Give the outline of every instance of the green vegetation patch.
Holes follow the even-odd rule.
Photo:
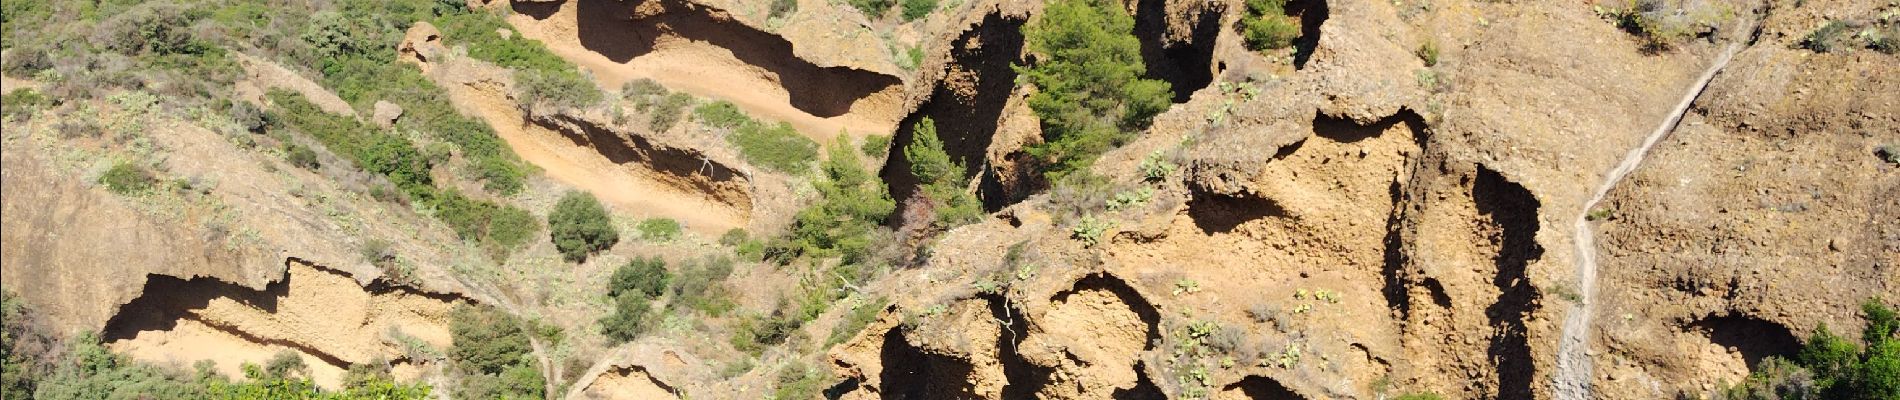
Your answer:
[[[723,100],[701,105],[694,110],[695,116],[706,126],[731,130],[731,134],[727,135],[728,140],[737,147],[748,162],[765,168],[792,174],[801,174],[809,171],[811,161],[817,158],[817,144],[801,134],[788,123],[767,124],[754,119],[740,110],[733,103]]]
[[[1823,324],[1810,336],[1794,358],[1768,357],[1759,362],[1746,380],[1723,391],[1722,398],[1734,400],[1755,399],[1900,399],[1900,318],[1892,308],[1878,299],[1869,299],[1862,307],[1863,318],[1867,323],[1861,335],[1864,348],[1834,334]]]
[[[562,198],[548,216],[550,238],[565,260],[572,262],[583,262],[593,253],[610,247],[619,241],[619,232],[613,227],[609,213],[594,196],[586,192],[569,190]]]
[[[1120,3],[1103,0],[1059,0],[1050,4],[1044,15],[1023,27],[1028,50],[1041,56],[1035,65],[1017,67],[1023,81],[1035,85],[1039,90],[1029,98],[1029,105],[1042,120],[1044,142],[1030,147],[1027,151],[1043,163],[1045,173],[1052,182],[1071,172],[1088,168],[1101,154],[1130,140],[1150,123],[1153,116],[1166,109],[1170,101],[1170,86],[1167,82],[1141,78],[1147,70],[1139,54],[1140,45],[1133,33],[1133,18],[1120,9]]]
[[[1286,0],[1246,0],[1246,13],[1241,25],[1244,44],[1251,50],[1259,51],[1283,49],[1291,46],[1300,33],[1298,22],[1285,14]]]
[[[968,180],[967,171],[963,164],[950,159],[937,132],[933,119],[926,117],[914,125],[912,142],[904,148],[905,157],[910,163],[910,170],[919,182],[919,194],[923,196],[935,218],[934,224],[941,230],[976,221],[982,214],[981,206],[967,189]]]

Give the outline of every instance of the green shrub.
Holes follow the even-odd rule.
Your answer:
[[[619,232],[612,226],[611,218],[605,209],[593,195],[579,191],[568,191],[548,216],[548,223],[551,240],[566,260],[572,262],[582,262],[592,253],[606,249],[619,241]]]
[[[1439,57],[1439,50],[1434,41],[1429,39],[1419,46],[1415,53],[1423,62],[1425,66],[1430,67],[1434,66],[1438,63]]]
[[[1144,157],[1138,168],[1144,180],[1152,182],[1163,180],[1173,173],[1177,168],[1175,164],[1166,159],[1167,155],[1163,150],[1157,150]]]
[[[821,197],[820,201],[796,214],[792,237],[804,253],[820,257],[843,256],[846,263],[854,263],[866,258],[872,245],[871,235],[879,225],[895,208],[883,183],[863,167],[845,144],[849,141],[841,135],[828,149],[828,158],[824,163],[821,178],[815,185]]]
[[[914,125],[912,142],[904,148],[905,157],[910,163],[910,171],[918,180],[919,192],[929,203],[936,216],[936,226],[944,229],[975,221],[982,213],[981,206],[966,189],[968,179],[965,167],[960,163],[951,160],[937,134],[933,118],[926,117]]]
[[[319,169],[321,165],[315,152],[307,146],[292,143],[287,145],[286,152],[286,161],[295,166],[306,169],[313,170]]]
[[[867,135],[864,139],[860,149],[865,156],[872,157],[882,157],[886,155],[891,143],[891,136],[885,135]]]
[[[748,162],[762,167],[788,173],[797,174],[809,171],[809,163],[816,158],[817,145],[794,129],[790,124],[782,122],[769,125],[753,119],[730,102],[721,100],[701,105],[694,110],[695,117],[704,125],[716,128],[733,130],[727,139],[736,146]]]
[[[740,127],[730,138],[749,162],[769,169],[792,174],[799,174],[808,171],[811,163],[817,156],[817,144],[799,133],[788,123],[781,122],[775,125],[751,124]]]
[[[671,280],[671,276],[665,267],[665,261],[657,257],[637,258],[618,268],[612,276],[610,281],[608,293],[609,297],[634,296],[649,298],[656,298],[665,293]]]
[[[1843,21],[1831,20],[1803,38],[1799,44],[1803,48],[1820,53],[1827,53],[1837,49],[1843,49],[1849,45],[1847,41],[1851,27]]]
[[[1112,222],[1104,220],[1097,219],[1092,213],[1084,216],[1071,228],[1072,238],[1079,240],[1087,247],[1092,247],[1100,244],[1106,231],[1112,226]]]
[[[1242,35],[1247,48],[1257,51],[1281,49],[1291,46],[1293,41],[1300,35],[1298,23],[1284,13],[1285,0],[1246,0],[1247,13],[1242,22]]]
[[[1443,397],[1435,393],[1425,392],[1427,393],[1410,393],[1393,398],[1395,400],[1443,400]]]
[[[453,365],[458,369],[472,374],[497,375],[512,366],[531,362],[529,336],[522,328],[518,320],[496,308],[487,306],[459,305],[451,312],[450,327],[454,346],[450,348],[448,355]]]
[[[901,15],[904,21],[908,22],[917,20],[926,16],[935,11],[938,5],[937,0],[901,0],[902,10]]]
[[[468,198],[452,190],[437,193],[431,200],[438,219],[443,221],[464,240],[476,241],[487,247],[495,258],[526,243],[541,228],[534,216],[526,211],[512,206],[497,204]]]
[[[881,313],[889,303],[883,297],[860,305],[848,311],[832,330],[826,341],[827,347],[845,342],[861,331]]]
[[[682,232],[682,226],[675,220],[668,218],[652,218],[641,221],[636,227],[640,231],[642,239],[657,242],[667,242],[678,238]]]
[[[0,97],[0,114],[15,121],[24,121],[29,119],[41,109],[51,103],[49,99],[35,90],[28,88],[19,88],[11,91]]]
[[[773,399],[811,399],[820,397],[821,392],[825,387],[825,376],[803,362],[794,361],[779,370],[777,377]]]
[[[642,296],[620,296],[615,298],[615,307],[614,312],[600,320],[603,334],[617,342],[625,342],[633,340],[645,334],[649,329],[652,321],[655,317],[651,311],[650,300]]]
[[[1170,103],[1170,88],[1167,82],[1141,78],[1147,70],[1140,56],[1140,45],[1133,33],[1133,18],[1120,9],[1120,3],[1103,0],[1059,0],[1050,4],[1043,15],[1023,27],[1028,50],[1041,56],[1035,65],[1017,68],[1024,82],[1035,85],[1038,91],[1029,98],[1029,106],[1042,120],[1044,143],[1029,147],[1028,152],[1043,163],[1045,172],[1053,181],[1072,171],[1087,169],[1101,153],[1120,145],[1148,126],[1153,116],[1164,110]]]
[[[602,101],[602,93],[591,81],[577,73],[567,70],[555,71],[527,70],[517,72],[517,94],[525,103],[546,104],[561,109],[577,109],[586,108]]]
[[[850,5],[859,10],[868,17],[873,20],[880,19],[894,4],[895,0],[847,0]]]
[[[778,19],[789,15],[796,11],[797,7],[797,0],[773,0],[768,9],[768,19]]]
[[[727,246],[737,246],[749,241],[749,233],[742,228],[733,228],[722,234],[718,242],[722,245]]]
[[[149,171],[134,163],[122,161],[113,165],[100,176],[98,182],[111,192],[123,195],[131,195],[141,193],[152,188],[158,182]]]
[[[656,132],[662,132],[670,130],[681,118],[686,107],[691,106],[694,99],[689,95],[682,93],[673,93],[662,98],[649,112],[649,128]]]
[[[706,256],[698,259],[687,261],[681,265],[680,273],[672,288],[674,297],[669,307],[684,307],[703,312],[707,315],[716,317],[725,315],[737,306],[725,282],[732,272],[735,261],[727,257]]]
[[[717,128],[733,129],[745,125],[753,124],[755,122],[734,104],[728,101],[720,100],[698,106],[694,110],[695,117],[703,124]]]
[[[1817,398],[1832,399],[1885,399],[1900,398],[1900,336],[1900,320],[1892,309],[1877,299],[1869,299],[1863,306],[1863,317],[1868,323],[1861,336],[1867,347],[1863,350],[1846,339],[1831,333],[1825,325],[1819,326],[1804,344],[1792,362],[1776,357],[1769,357],[1758,363],[1749,377],[1738,385],[1724,390],[1722,395],[1729,399]]]

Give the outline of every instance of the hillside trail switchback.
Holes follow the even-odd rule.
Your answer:
[[[1582,400],[1593,399],[1593,375],[1588,342],[1595,302],[1594,297],[1597,272],[1595,244],[1589,216],[1610,190],[1641,164],[1648,152],[1673,130],[1690,107],[1716,75],[1744,45],[1742,40],[1729,45],[1723,52],[1685,93],[1677,105],[1654,131],[1645,138],[1641,145],[1629,151],[1617,166],[1607,174],[1580,211],[1573,224],[1579,299],[1573,303],[1565,318],[1557,358],[1557,370],[1554,376],[1554,394],[1560,400]]]

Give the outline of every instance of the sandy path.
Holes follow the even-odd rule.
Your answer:
[[[705,42],[684,39],[663,41],[651,52],[621,63],[583,47],[572,32],[549,26],[564,18],[572,19],[565,11],[541,22],[522,14],[509,15],[508,20],[523,37],[541,41],[554,53],[588,71],[609,93],[616,93],[624,83],[638,79],[651,79],[671,89],[704,98],[728,100],[759,119],[788,122],[802,134],[822,144],[827,144],[842,131],[853,139],[872,134],[890,134],[896,128],[897,120],[884,121],[855,112],[827,118],[809,114],[793,106],[788,92],[779,85],[774,74],[744,62],[727,49]]]
[[[634,168],[614,163],[592,149],[574,144],[558,132],[526,122],[521,113],[497,92],[463,85],[450,85],[450,96],[457,102],[474,109],[521,158],[543,169],[547,176],[557,181],[592,193],[608,205],[623,213],[634,216],[657,216],[675,219],[690,230],[708,235],[718,235],[732,228],[744,227],[744,219],[738,211],[713,203],[702,196],[686,192],[644,176]]]
[[[1553,379],[1557,398],[1567,400],[1582,400],[1594,398],[1592,391],[1593,377],[1588,341],[1592,316],[1594,312],[1594,296],[1597,271],[1594,237],[1588,216],[1617,183],[1640,166],[1649,151],[1675,128],[1685,113],[1714,77],[1741,47],[1741,42],[1729,46],[1687,91],[1674,110],[1644,141],[1640,146],[1629,151],[1619,164],[1607,174],[1590,199],[1583,206],[1573,225],[1577,270],[1579,299],[1567,313],[1563,327],[1557,362],[1558,370]]]

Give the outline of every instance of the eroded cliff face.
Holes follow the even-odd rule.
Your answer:
[[[639,77],[792,123],[816,140],[892,133],[895,150],[910,142],[911,124],[930,117],[992,216],[922,244],[917,261],[852,291],[893,300],[868,326],[827,350],[791,345],[758,358],[780,362],[823,350],[826,394],[846,398],[1074,398],[1373,399],[1432,391],[1450,398],[1559,398],[1557,352],[1568,313],[1588,312],[1585,382],[1599,399],[1704,396],[1763,357],[1786,354],[1819,323],[1854,331],[1861,300],[1900,297],[1900,166],[1882,158],[1880,146],[1900,146],[1896,56],[1860,49],[1823,55],[1793,47],[1816,25],[1833,18],[1863,18],[1891,8],[1863,1],[1719,2],[1736,18],[1665,52],[1649,48],[1583,3],[1292,1],[1286,12],[1301,24],[1294,48],[1257,53],[1240,45],[1241,1],[1141,0],[1121,2],[1135,18],[1150,76],[1173,84],[1175,105],[1136,141],[1103,157],[1094,171],[1111,181],[1102,189],[1052,188],[1028,167],[1023,148],[1042,139],[1012,65],[1028,63],[1020,28],[1041,13],[1038,1],[971,1],[900,32],[924,36],[925,63],[912,75],[841,49],[805,25],[776,31],[748,5],[731,2],[575,0],[505,4],[519,34],[542,41],[610,88]],[[272,172],[212,156],[242,153],[216,134],[187,126],[155,130],[175,174],[219,177],[216,201],[240,209],[235,223],[214,229],[218,207],[192,204],[175,219],[81,182],[82,167],[61,164],[59,142],[15,137],[11,125],[4,158],[6,286],[56,288],[21,292],[68,331],[104,330],[114,347],[159,362],[202,348],[227,368],[289,349],[308,359],[322,383],[346,366],[379,357],[404,362],[389,327],[438,345],[445,306],[485,299],[445,269],[474,259],[426,243],[454,243],[451,235],[409,216],[366,221],[335,218],[326,206],[371,215],[412,212],[358,198],[290,195],[299,184],[323,194],[346,191],[304,171]],[[522,111],[505,70],[464,58],[420,28],[400,50],[470,114],[482,117],[550,177],[626,207],[680,219],[710,237],[734,226],[777,232],[798,208],[800,178],[748,169],[724,141],[697,131],[646,132],[590,110],[538,115]],[[720,375],[722,344],[655,338],[582,358],[568,398],[718,397],[756,394],[773,372]],[[1594,209],[1584,209],[1596,186],[1652,132],[1724,46],[1743,45],[1663,142]],[[421,290],[392,287],[354,249],[371,236],[389,238],[421,267]],[[1593,293],[1580,293],[1573,222],[1590,214],[1601,265]],[[901,151],[889,151],[880,174],[900,201],[916,189]],[[806,3],[790,21],[813,20],[841,12]],[[824,338],[831,326],[813,323],[799,334]],[[751,304],[777,300],[748,292]]]
[[[280,352],[293,352],[311,367],[311,377],[321,386],[340,389],[344,372],[356,364],[389,363],[400,380],[420,379],[427,370],[441,367],[439,360],[417,357],[415,346],[450,347],[452,341],[448,327],[449,312],[455,306],[472,302],[455,294],[430,293],[379,279],[363,286],[346,273],[294,258],[286,261],[284,277],[257,291],[213,278],[181,279],[163,275],[149,275],[140,297],[121,307],[101,332],[107,347],[136,359],[164,365],[188,366],[202,359],[216,362],[216,370],[235,379],[243,377],[242,364],[262,364]]]
[[[1472,3],[1427,6],[1332,0],[1323,5],[1310,56],[1285,65],[1238,49],[1231,29],[1206,44],[1204,18],[1232,23],[1240,4],[1147,1],[1129,5],[1158,48],[1178,54],[1156,75],[1195,88],[1193,55],[1208,48],[1216,79],[1266,78],[1250,83],[1192,89],[1139,140],[1105,157],[1096,172],[1115,178],[1109,193],[1153,192],[1143,204],[1107,210],[1087,202],[1107,199],[1062,192],[1002,202],[994,219],[948,232],[919,270],[898,272],[891,285],[915,292],[832,356],[850,398],[1007,397],[1032,393],[1062,397],[1366,398],[1429,390],[1457,398],[1550,398],[1561,322],[1579,299],[1571,226],[1596,184],[1658,125],[1725,45],[1742,42],[1743,50],[1696,99],[1689,115],[1605,204],[1614,211],[1596,225],[1602,267],[1590,348],[1595,396],[1633,398],[1707,395],[1720,382],[1735,382],[1761,357],[1787,353],[1820,322],[1853,328],[1858,303],[1872,296],[1894,296],[1894,165],[1881,159],[1876,147],[1899,140],[1891,79],[1852,80],[1863,71],[1892,69],[1893,56],[1870,51],[1821,55],[1794,48],[1803,25],[1821,19],[1790,4],[1733,3],[1737,18],[1670,52],[1647,50],[1616,26],[1571,5]],[[951,47],[946,77],[918,113],[955,115],[931,104],[951,86],[963,48]],[[1110,223],[1099,246],[1075,241],[1084,212]],[[1153,159],[1175,162],[1180,172],[1144,183],[1140,164]],[[1139,16],[1151,9],[1213,10],[1214,18],[1188,12],[1158,21]],[[1414,52],[1428,40],[1444,53],[1426,67]],[[977,138],[1001,138],[985,123],[981,131],[942,130]],[[1762,14],[1765,35],[1749,31]],[[993,149],[983,163],[1002,165]],[[952,44],[983,33],[973,28]],[[1809,282],[1838,289],[1815,292]]]

